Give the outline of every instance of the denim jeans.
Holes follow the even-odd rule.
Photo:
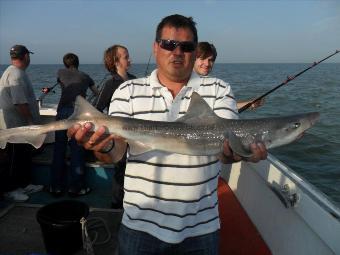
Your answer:
[[[67,130],[55,131],[55,139],[53,159],[51,170],[51,185],[52,189],[60,189],[62,190],[68,187],[71,192],[77,192],[84,187],[85,183],[85,171],[84,148],[78,145],[74,139],[70,139],[68,142]],[[74,109],[71,107],[64,107],[59,109],[58,110],[56,120],[66,119],[72,114]],[[70,146],[71,155],[70,166],[70,173],[68,173],[66,164],[65,159],[68,143]],[[67,178],[70,177],[70,180]]]
[[[199,236],[193,237],[188,238],[181,242],[177,244],[167,243],[160,240],[153,236],[141,231],[132,230],[121,224],[118,237],[119,239],[119,255],[174,255],[172,254],[181,255],[219,255],[219,231]]]

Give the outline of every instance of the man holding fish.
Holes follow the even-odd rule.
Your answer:
[[[87,149],[92,150],[99,159],[108,162],[118,162],[128,148],[128,157],[125,178],[124,214],[119,234],[119,254],[218,254],[219,230],[220,226],[218,213],[217,190],[217,182],[221,167],[220,162],[230,163],[244,159],[253,163],[267,158],[267,151],[263,143],[254,143],[250,145],[251,156],[244,158],[231,150],[228,141],[224,141],[222,152],[218,155],[200,156],[188,153],[182,154],[158,150],[137,150],[139,144],[129,140],[129,147],[124,138],[105,134],[107,127],[101,126],[92,134],[93,125],[88,122],[81,126],[77,124],[68,129],[68,137],[73,137]],[[190,18],[175,14],[164,18],[158,25],[153,50],[158,68],[148,77],[127,81],[116,90],[111,101],[109,115],[145,120],[174,122],[179,118],[187,123],[195,122],[194,118],[186,116],[193,92],[198,93],[205,101],[217,116],[227,119],[238,119],[236,102],[229,84],[219,79],[208,77],[200,77],[192,71],[196,57],[197,33],[194,21]],[[197,114],[202,114],[201,109],[196,109]],[[176,143],[167,144],[176,148]],[[195,121],[205,121],[204,117]]]

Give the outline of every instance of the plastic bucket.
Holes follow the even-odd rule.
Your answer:
[[[46,250],[49,255],[69,255],[79,251],[82,246],[82,233],[80,221],[82,217],[87,217],[89,213],[89,209],[88,205],[82,202],[74,200],[63,200],[46,205],[39,209],[36,215],[37,220],[40,225]]]

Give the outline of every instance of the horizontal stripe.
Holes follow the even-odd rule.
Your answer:
[[[110,112],[109,116],[115,115],[119,115],[117,114],[121,115],[130,116],[130,117],[143,114],[158,113],[165,113],[170,111],[167,109],[163,110],[159,110],[159,111],[154,110],[148,111],[144,111],[129,113],[118,111]]]
[[[230,95],[225,95],[220,97],[216,97],[216,95],[214,94],[210,94],[212,95],[199,95],[203,98],[212,98],[217,100],[215,101],[223,99],[226,97],[236,100],[234,99],[236,98]],[[192,98],[188,96],[184,96],[186,97],[182,97],[182,100],[189,100]]]
[[[160,167],[165,167],[182,168],[199,168],[215,164],[216,163],[220,161],[218,159],[204,164],[192,165],[184,165],[166,164],[156,163],[139,160],[128,159],[127,163],[143,164],[155,166]]]
[[[146,197],[155,199],[165,201],[172,202],[189,203],[195,203],[200,201],[207,197],[212,196],[217,190],[217,188],[212,191],[211,193],[203,195],[203,196],[197,199],[191,200],[173,199],[165,198],[157,196],[146,194],[146,193],[139,190],[130,190],[124,187],[124,190],[125,192],[136,193],[143,195]]]
[[[135,96],[130,96],[130,99],[135,100],[133,99],[144,98],[163,98],[163,96],[161,95],[157,95],[159,96],[155,95],[150,95],[152,96],[148,95],[137,95]]]
[[[125,173],[125,177],[131,178],[134,179],[140,179],[145,181],[154,183],[159,184],[165,185],[180,186],[193,186],[202,185],[202,184],[210,182],[210,181],[215,179],[219,175],[219,171],[215,176],[211,177],[208,179],[200,182],[188,183],[189,182],[184,183],[180,183],[176,182],[177,183],[171,182],[169,182],[159,181],[147,178],[139,176],[134,176],[126,174]]]
[[[110,112],[109,115],[111,116],[120,115],[131,116],[133,115],[126,112],[116,111],[112,112]]]
[[[226,96],[217,97],[216,96],[216,101],[220,100],[224,100],[225,98],[226,97],[236,100],[234,99],[236,98],[230,95],[224,95]]]
[[[214,83],[200,84],[201,87],[205,87],[214,86],[216,85],[223,88],[226,88],[226,86],[221,84],[222,83],[216,82],[212,82]]]
[[[120,90],[124,90],[126,87],[135,86],[143,86],[141,87],[145,86],[148,87],[151,85],[147,83],[145,83],[129,82],[128,83],[121,87],[120,86]]]
[[[157,210],[153,208],[144,208],[134,203],[124,200],[124,203],[135,207],[142,211],[152,211],[161,214],[169,216],[175,216],[173,217],[184,218],[190,216],[195,216],[204,211],[214,209],[218,204],[217,200],[213,206],[206,207],[201,209],[194,213],[189,213],[181,215],[180,214],[172,213],[168,213],[163,211]]]
[[[165,110],[153,110],[145,111],[133,112],[132,115],[133,116],[144,114],[159,113],[165,113],[170,111],[167,109],[163,109]]]
[[[226,107],[218,107],[213,109],[215,110],[213,111],[223,110],[227,110],[232,112],[236,114],[238,114],[238,112],[236,112],[230,108]]]
[[[230,108],[224,107],[217,107],[213,109],[214,111],[223,110],[227,110],[236,114],[239,114],[237,113]],[[179,114],[185,114],[188,112],[184,111],[180,111]]]
[[[111,103],[115,101],[126,102],[128,103],[130,100],[129,99],[121,98],[114,98],[111,102]]]
[[[180,229],[171,228],[169,227],[163,226],[153,221],[144,219],[134,218],[133,218],[125,212],[125,215],[130,219],[128,220],[135,221],[141,221],[150,223],[155,225],[159,227],[160,228],[169,230],[175,232],[181,232],[185,230],[186,229],[190,228],[194,228],[200,225],[206,224],[215,220],[218,219],[218,216],[212,218],[205,221],[199,222],[193,225],[189,225],[184,227]]]

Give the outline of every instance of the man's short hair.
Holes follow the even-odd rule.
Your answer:
[[[217,56],[217,52],[215,46],[212,44],[208,42],[199,42],[197,46],[197,58],[205,59],[206,58],[210,56],[213,56],[213,61],[215,61]]]
[[[65,54],[63,58],[63,62],[65,66],[65,67],[70,68],[70,67],[74,67],[78,68],[79,64],[79,60],[78,56],[73,53],[69,53]]]
[[[24,58],[26,54],[34,54],[34,53],[30,51],[23,45],[13,45],[15,46],[11,47],[10,52],[11,59],[22,59]]]
[[[194,42],[197,43],[198,41],[197,31],[196,27],[196,23],[194,22],[192,17],[186,17],[178,14],[174,14],[166,17],[162,19],[162,21],[158,24],[156,32],[156,36],[155,41],[157,41],[162,38],[161,37],[163,28],[167,26],[178,28],[188,28],[192,31],[194,38]]]

